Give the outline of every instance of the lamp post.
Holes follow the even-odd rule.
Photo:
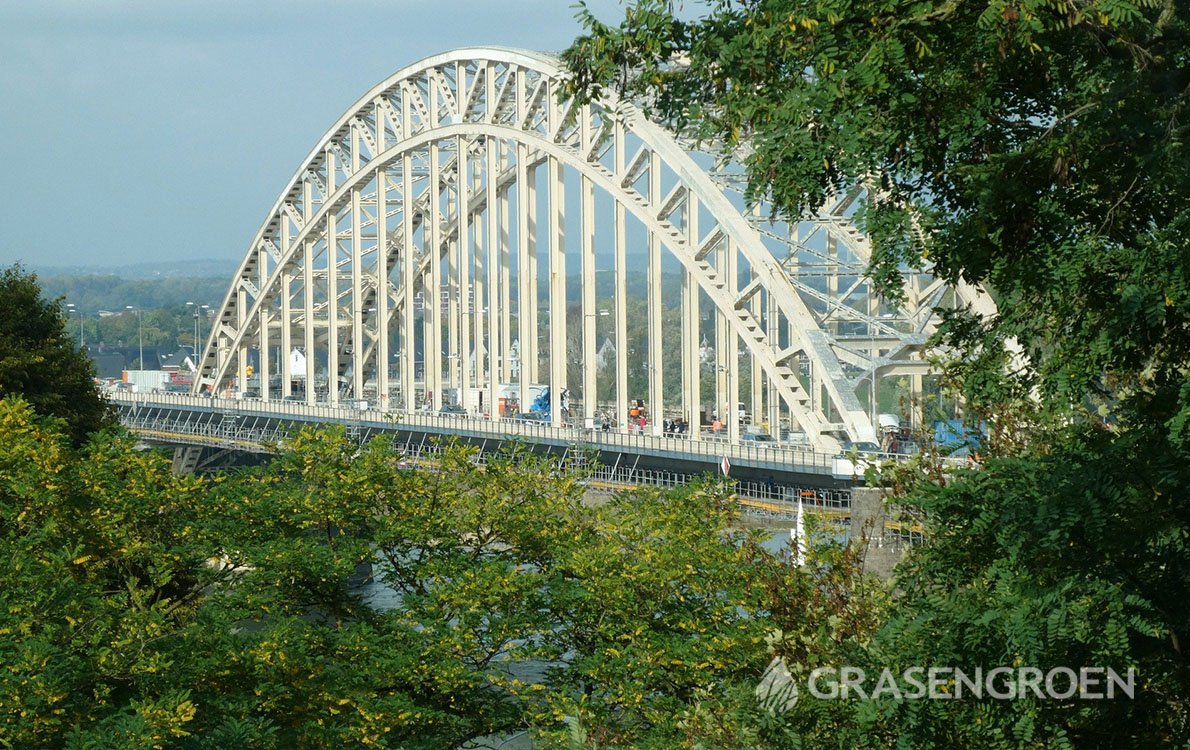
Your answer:
[[[79,318],[80,332],[79,345],[81,350],[84,346],[84,322],[82,313],[80,309],[78,309],[74,303],[67,303],[68,314],[77,314]]]
[[[198,366],[198,357],[201,344],[201,316],[205,310],[209,310],[209,305],[200,305],[195,302],[187,302],[186,305],[194,308],[193,316],[194,318],[194,335],[193,352],[196,369]]]
[[[135,311],[138,319],[138,331],[139,353],[139,369],[144,371],[143,346],[143,326],[142,311],[138,308],[128,305],[126,309]]]
[[[195,360],[197,360],[199,341],[198,329],[199,313],[200,309],[195,302],[191,301],[186,303],[186,306],[194,308],[193,315],[194,320],[193,333],[192,354]]]
[[[192,354],[196,356],[198,339],[197,330],[197,309],[192,312],[194,318],[194,322],[192,344]],[[185,303],[187,307],[194,308],[195,304],[192,300]]]

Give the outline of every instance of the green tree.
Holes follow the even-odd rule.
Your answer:
[[[193,621],[202,587],[218,582],[218,572],[203,565],[204,551],[194,532],[203,483],[193,478],[173,476],[163,456],[134,451],[133,440],[103,435],[74,450],[56,422],[36,415],[25,401],[0,399],[0,429],[6,437],[0,448],[0,544],[4,562],[0,576],[0,701],[0,746],[17,748],[84,747],[131,748],[161,747],[185,737],[195,709],[185,679],[172,679],[177,632]]]
[[[995,458],[981,471],[946,486],[920,485],[913,498],[928,514],[931,543],[911,557],[899,572],[900,605],[874,640],[873,655],[889,664],[950,663],[985,667],[1026,665],[1041,668],[1111,667],[1121,674],[1136,669],[1136,699],[1062,701],[1027,699],[983,705],[970,700],[945,706],[906,706],[887,701],[876,724],[881,735],[912,735],[921,747],[971,746],[1016,747],[1037,745],[1104,748],[1181,747],[1190,741],[1190,688],[1183,652],[1190,609],[1186,586],[1190,576],[1184,493],[1190,482],[1186,452],[1172,451],[1160,429],[1135,430],[1122,440],[1095,426],[1065,433],[1047,456]]]
[[[591,506],[581,476],[521,449],[478,463],[469,449],[448,446],[434,462],[411,471],[388,440],[360,446],[337,431],[296,431],[280,455],[265,466],[209,477],[176,476],[165,453],[138,450],[132,438],[109,433],[73,449],[55,421],[40,417],[23,401],[3,398],[0,408],[0,627],[0,748],[140,749],[393,747],[452,750],[482,736],[536,732],[544,746],[565,746],[573,727],[589,733],[607,747],[674,747],[701,705],[756,682],[767,658],[764,634],[776,628],[799,633],[833,613],[875,611],[846,605],[855,587],[839,585],[857,566],[828,561],[809,570],[790,568],[736,529],[732,497],[717,483],[676,493],[640,492]],[[842,617],[838,630],[853,634],[852,618]]]
[[[871,636],[887,603],[884,587],[864,574],[862,557],[851,547],[830,541],[839,529],[810,522],[809,532],[814,541],[804,566],[792,565],[788,554],[767,552],[758,534],[741,531],[734,499],[724,484],[709,480],[672,493],[638,492],[622,496],[600,510],[602,518],[568,562],[574,584],[562,592],[557,644],[571,656],[551,681],[551,711],[564,722],[541,735],[546,747],[652,748],[697,747],[752,747],[757,734],[747,720],[733,723],[727,717],[749,716],[757,708],[754,692],[769,661],[778,655],[792,664],[809,664],[811,657],[840,663],[845,653]]]
[[[61,296],[92,318],[100,309],[118,313],[130,306],[144,310],[172,307],[190,301],[216,308],[222,300],[228,284],[228,276],[208,277],[160,276],[152,278],[129,278],[115,274],[95,275],[48,275],[44,272],[38,275],[43,288],[50,297]],[[230,272],[233,261],[229,261],[227,271]]]
[[[0,272],[0,374],[0,396],[19,395],[32,404],[39,413],[65,420],[71,439],[79,445],[92,433],[115,422],[112,412],[94,384],[94,372],[90,360],[73,344],[73,338],[65,332],[66,319],[60,301],[45,301],[35,276],[25,272],[18,266],[11,266]]]
[[[1190,169],[1184,156],[1190,16],[1175,3],[1099,0],[1075,5],[1044,0],[938,3],[789,0],[699,3],[676,12],[671,2],[632,2],[622,23],[611,27],[580,11],[588,32],[565,53],[579,96],[597,96],[609,86],[645,101],[655,118],[732,151],[745,142],[751,197],[770,197],[778,212],[796,215],[835,191],[863,183],[869,190],[859,219],[874,238],[871,274],[892,297],[900,264],[929,265],[946,280],[984,284],[998,303],[999,315],[988,320],[964,311],[949,314],[938,338],[960,355],[947,365],[945,383],[991,424],[994,458],[976,474],[899,484],[932,540],[900,570],[899,595],[880,630],[850,656],[860,664],[1015,664],[1138,667],[1143,696],[1136,701],[866,703],[846,712],[801,702],[793,714],[773,724],[743,702],[727,724],[779,747],[821,743],[839,746],[1142,747],[1185,745],[1190,735],[1184,720],[1190,688],[1185,659],[1190,572],[1185,565],[1190,512],[1185,502],[1190,445],[1190,256],[1185,229],[1190,216]]]

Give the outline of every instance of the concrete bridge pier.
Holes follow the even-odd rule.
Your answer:
[[[908,542],[886,533],[887,513],[885,504],[886,490],[876,487],[856,487],[851,490],[851,516],[850,525],[851,543],[856,545],[863,551],[865,568],[886,580],[893,578],[895,566],[903,559],[910,546]]]

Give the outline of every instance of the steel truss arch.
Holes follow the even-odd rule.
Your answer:
[[[470,412],[494,417],[515,376],[517,402],[528,406],[540,367],[539,329],[548,331],[549,413],[556,425],[566,418],[560,391],[580,393],[581,416],[589,420],[609,401],[621,427],[628,423],[629,353],[644,345],[650,430],[661,435],[665,413],[681,413],[697,438],[699,411],[723,411],[730,438],[740,436],[740,353],[751,365],[753,414],[775,425],[787,421],[823,445],[824,435],[837,430],[856,440],[876,440],[875,418],[856,396],[859,381],[878,372],[919,375],[928,369],[920,356],[935,304],[948,292],[957,305],[974,294],[906,277],[912,309],[889,316],[869,292],[861,309],[847,300],[864,285],[859,275],[839,272],[838,246],[862,256],[865,240],[847,221],[848,196],[808,220],[809,233],[827,236],[825,251],[761,219],[720,188],[715,171],[626,101],[578,105],[557,96],[564,74],[555,59],[519,50],[457,49],[408,66],[375,87],[342,115],[299,166],[257,233],[227,292],[203,353],[195,390],[246,391],[256,381],[262,398],[367,399],[386,411],[438,407],[451,390]],[[647,331],[645,343],[628,341],[629,219],[644,237]],[[615,388],[597,383],[596,348],[600,317],[614,318],[604,340],[615,348]],[[664,331],[663,281],[669,267],[678,269],[680,337]],[[614,262],[612,310],[598,308],[596,259],[610,255]],[[807,281],[803,251],[835,265],[833,283]],[[580,258],[579,305],[568,304],[567,255]],[[715,387],[709,406],[703,398],[702,375],[713,349]],[[565,232],[566,211],[578,203],[578,240]],[[610,222],[598,222],[596,195],[611,199]],[[680,338],[680,366],[668,365],[663,351]],[[667,368],[680,371],[680,389],[665,390]],[[848,326],[865,328],[858,344],[841,331]],[[578,338],[568,336],[568,320],[577,311]],[[705,301],[715,321],[708,327],[699,313]],[[540,265],[549,269],[547,291],[536,276]]]

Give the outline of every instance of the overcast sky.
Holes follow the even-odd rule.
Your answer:
[[[229,275],[288,178],[325,130],[350,105],[390,73],[427,55],[461,46],[492,45],[559,51],[579,32],[569,0],[41,0],[0,0],[0,264],[101,266],[201,258],[227,258]],[[601,19],[616,19],[623,12],[619,0],[589,0],[588,5]]]

